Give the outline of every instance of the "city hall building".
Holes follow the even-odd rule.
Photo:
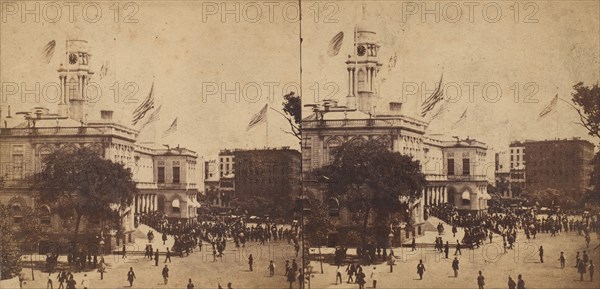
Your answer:
[[[105,158],[123,165],[131,170],[139,191],[132,206],[118,209],[120,214],[124,230],[123,235],[118,236],[113,232],[104,232],[112,237],[106,242],[107,249],[113,248],[123,241],[131,243],[134,230],[134,216],[138,214],[155,211],[164,212],[169,219],[187,221],[196,219],[199,204],[197,200],[198,189],[203,188],[202,165],[197,170],[198,156],[194,151],[183,148],[157,148],[156,144],[142,145],[137,142],[139,131],[133,128],[113,121],[113,111],[88,111],[85,102],[85,92],[93,73],[89,65],[90,57],[87,42],[83,40],[68,40],[67,53],[69,60],[67,64],[61,64],[57,73],[63,90],[57,113],[51,113],[49,109],[42,107],[36,107],[22,113],[24,117],[8,114],[0,116],[0,195],[0,204],[9,206],[13,224],[22,221],[22,208],[27,206],[42,212],[42,222],[52,226],[60,226],[60,220],[47,206],[36,204],[28,177],[41,170],[45,156],[57,150],[73,151],[79,148],[89,148]]]
[[[487,180],[481,167],[485,162],[488,147],[483,143],[472,139],[459,140],[448,140],[447,136],[431,135],[427,132],[428,123],[416,112],[417,106],[420,113],[420,103],[418,97],[401,102],[385,100],[387,96],[378,96],[377,85],[378,73],[382,65],[378,53],[380,46],[375,32],[364,25],[356,25],[355,50],[346,60],[348,94],[344,103],[331,99],[312,105],[312,113],[304,117],[302,123],[302,163],[304,196],[312,195],[328,205],[330,212],[336,223],[337,230],[330,234],[329,244],[334,245],[334,240],[344,239],[345,227],[352,225],[351,212],[340,206],[339,200],[328,196],[326,181],[313,177],[313,171],[330,163],[334,149],[348,142],[363,142],[371,139],[375,139],[393,151],[412,156],[414,160],[418,160],[422,166],[422,172],[426,175],[427,185],[417,200],[410,204],[413,226],[404,232],[406,236],[423,234],[426,206],[447,203],[454,205],[462,214],[484,214],[487,210],[487,201],[491,198],[487,192]]]

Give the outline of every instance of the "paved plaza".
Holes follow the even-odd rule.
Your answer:
[[[125,259],[117,255],[109,255],[104,258],[109,266],[104,276],[104,280],[100,280],[100,274],[96,270],[78,273],[74,273],[74,278],[77,282],[76,288],[84,288],[80,285],[84,274],[87,274],[90,281],[90,288],[129,288],[126,275],[129,268],[133,267],[136,277],[132,288],[185,288],[190,277],[196,288],[218,288],[219,283],[223,288],[227,288],[227,283],[231,282],[233,288],[287,288],[288,284],[284,275],[285,260],[296,260],[300,267],[300,258],[296,258],[293,243],[289,246],[287,242],[272,242],[261,245],[256,242],[248,242],[245,248],[235,248],[233,242],[228,241],[224,256],[213,261],[212,250],[211,246],[205,242],[202,252],[196,250],[187,257],[172,256],[172,263],[167,262],[170,278],[165,286],[161,273],[164,266],[165,256],[161,255],[159,259],[159,267],[155,266],[154,260],[145,259],[143,253],[129,254]],[[31,272],[25,261],[24,271],[27,283],[22,288],[46,288],[47,274],[35,269],[35,281],[31,281]],[[274,277],[269,277],[268,265],[270,260],[274,261],[276,268]],[[250,273],[247,259],[250,253],[254,256],[254,270]],[[53,273],[53,287],[58,289],[57,275]],[[66,262],[66,257],[62,255],[59,261]]]
[[[583,282],[579,281],[579,275],[574,267],[576,252],[588,251],[590,258],[594,264],[600,264],[600,248],[592,251],[600,242],[594,233],[589,248],[586,248],[584,237],[577,235],[577,232],[562,233],[553,238],[548,234],[538,234],[536,239],[531,239],[528,243],[525,236],[521,231],[518,236],[514,250],[509,249],[507,254],[500,254],[503,250],[501,236],[496,236],[492,244],[487,243],[478,249],[471,250],[463,248],[462,253],[459,257],[459,276],[455,278],[451,265],[455,251],[454,245],[450,247],[449,259],[444,259],[442,254],[436,253],[431,245],[413,252],[410,248],[395,248],[396,264],[393,269],[393,273],[389,273],[389,267],[385,262],[369,266],[363,266],[367,282],[364,288],[372,288],[372,281],[370,277],[373,267],[377,269],[379,277],[377,288],[477,288],[477,272],[481,270],[485,279],[485,288],[508,288],[507,281],[509,274],[516,282],[518,274],[522,274],[527,288],[600,288],[600,279],[596,275],[594,282],[590,282],[589,274],[585,273]],[[346,284],[347,277],[345,271],[347,263],[342,266],[344,284],[335,285],[336,266],[324,263],[324,274],[315,273],[311,281],[311,288],[358,288],[357,284]],[[423,280],[419,280],[416,270],[419,259],[422,259],[426,269]],[[561,251],[565,251],[566,259],[566,268],[561,269],[558,259]],[[538,248],[541,244],[544,249],[544,263],[539,262]],[[314,261],[310,264],[319,272],[319,262]],[[443,238],[450,236],[447,232]]]

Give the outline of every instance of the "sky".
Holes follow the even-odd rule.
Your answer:
[[[346,58],[353,50],[353,31],[355,23],[361,23],[376,32],[381,46],[379,53],[383,65],[378,76],[385,79],[378,89],[383,100],[396,101],[403,98],[422,101],[436,86],[442,74],[445,97],[451,101],[443,112],[430,123],[427,133],[474,138],[486,142],[491,149],[499,151],[507,148],[509,141],[531,139],[535,140],[580,137],[598,144],[578,123],[579,115],[566,103],[560,100],[555,110],[541,119],[537,116],[556,94],[565,101],[571,100],[572,86],[581,81],[588,85],[597,84],[600,74],[600,9],[598,1],[563,1],[519,2],[515,10],[513,1],[459,2],[437,1],[412,2],[400,1],[338,1],[337,23],[317,23],[307,21],[303,28],[304,45],[303,68],[304,97],[309,96],[314,102],[327,98],[337,98],[341,104],[348,93],[347,84]],[[340,31],[345,33],[342,48],[337,56],[329,56],[327,50],[330,40]],[[328,95],[335,89],[324,90],[326,83],[338,83],[336,94]],[[410,96],[407,90],[414,85],[421,88],[415,97]],[[396,64],[391,69],[388,65],[390,57],[396,55]],[[314,83],[322,84],[319,94],[315,95]],[[466,118],[457,122],[466,109]],[[415,115],[419,112],[413,109],[408,115]]]
[[[157,102],[163,105],[159,125],[141,132],[141,139],[161,134],[177,116],[179,128],[170,138],[159,142],[188,147],[208,159],[216,158],[219,149],[288,146],[299,149],[299,141],[287,133],[288,122],[270,109],[267,142],[265,125],[246,131],[247,122],[267,103],[280,112],[283,95],[290,91],[301,91],[305,105],[330,97],[343,100],[347,93],[347,73],[344,61],[353,50],[352,35],[355,24],[362,23],[373,29],[379,38],[382,67],[379,77],[386,80],[379,88],[381,98],[395,100],[407,97],[416,104],[425,95],[421,92],[433,89],[443,73],[444,94],[453,101],[442,114],[430,123],[428,132],[474,138],[486,142],[491,149],[502,150],[513,140],[581,137],[596,143],[576,122],[579,116],[560,100],[555,111],[541,119],[537,116],[556,94],[569,101],[573,85],[581,81],[588,85],[597,83],[600,75],[600,7],[597,1],[565,1],[517,2],[516,10],[512,1],[480,2],[333,1],[329,2],[302,1],[302,75],[300,71],[299,26],[296,2],[226,1],[195,2],[189,1],[136,1],[131,4],[98,1],[98,7],[76,2],[71,20],[69,6],[64,2],[14,2],[17,6],[3,6],[0,25],[0,80],[3,84],[0,104],[5,115],[7,105],[11,105],[13,114],[36,106],[45,106],[55,111],[56,103],[48,100],[43,88],[58,81],[57,67],[65,61],[64,44],[67,37],[87,40],[92,54],[91,67],[96,73],[93,79],[101,88],[99,100],[90,105],[91,115],[98,115],[100,109],[113,109],[121,123],[129,124],[133,110],[145,99],[153,82]],[[329,40],[340,31],[344,32],[344,40],[339,54],[332,57],[327,54]],[[49,64],[43,57],[44,47],[53,39],[57,43]],[[422,87],[417,96],[408,97],[404,91],[407,84]],[[22,99],[23,88],[33,89],[38,82],[41,90]],[[18,93],[7,93],[6,88],[16,83],[19,87]],[[396,65],[390,68],[388,58],[397,55]],[[25,8],[36,11],[35,3],[39,4],[38,12],[24,14]],[[108,67],[107,73],[101,77],[100,67]],[[457,122],[466,109],[465,118]]]
[[[288,121],[271,109],[268,114],[268,143],[266,124],[246,130],[251,118],[267,103],[274,109],[281,111],[282,96],[289,91],[299,91],[299,73],[298,24],[288,20],[293,17],[293,7],[288,9],[291,16],[284,18],[280,9],[275,11],[271,20],[263,3],[259,7],[245,6],[244,2],[232,2],[223,7],[221,2],[159,1],[139,1],[128,7],[121,1],[117,7],[115,2],[99,2],[99,8],[85,7],[81,1],[73,8],[74,20],[69,19],[69,6],[62,2],[28,2],[28,10],[35,10],[34,3],[41,3],[37,15],[23,15],[23,7],[17,5],[16,12],[7,13],[12,7],[3,10],[0,28],[0,79],[3,84],[19,84],[19,92],[10,94],[4,90],[0,103],[6,115],[7,106],[11,105],[12,113],[43,105],[56,112],[56,101],[50,101],[55,92],[51,89],[44,93],[44,88],[58,82],[58,66],[65,61],[65,38],[87,40],[92,54],[90,64],[95,73],[92,80],[101,87],[100,95],[90,107],[89,117],[98,116],[101,109],[111,109],[123,124],[130,124],[132,112],[147,96],[153,83],[157,103],[162,104],[161,119],[156,128],[158,137],[178,117],[178,130],[167,139],[156,140],[174,146],[178,144],[196,151],[206,159],[215,159],[219,149],[276,147],[287,146],[299,149],[299,140],[284,132],[289,130]],[[56,41],[55,53],[48,64],[43,57],[44,47],[52,40]],[[22,100],[20,86],[23,82],[26,89],[34,89],[37,82],[41,89]],[[147,127],[140,135],[141,140],[151,140],[155,128]],[[108,66],[107,75],[100,77],[100,67]],[[234,10],[233,14],[224,14],[225,9]]]

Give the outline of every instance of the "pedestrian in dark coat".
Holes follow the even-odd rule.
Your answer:
[[[578,272],[580,275],[580,281],[583,281],[583,276],[586,272],[586,264],[584,262],[580,261],[578,265]]]
[[[525,289],[525,283],[523,279],[522,280],[522,275],[518,275],[517,289]]]
[[[417,273],[420,277],[420,280],[422,280],[424,272],[426,271],[425,268],[424,263],[423,265],[422,260],[420,260],[418,265],[417,266]]]
[[[155,256],[155,266],[158,266],[159,260],[159,251],[160,250],[156,249]]]
[[[478,275],[477,280],[478,288],[480,289],[484,289],[485,282],[484,279],[485,279],[484,276],[483,276],[481,271],[479,271],[479,277]]]
[[[509,276],[508,279],[508,289],[516,289],[516,285],[517,285],[514,280],[513,280],[511,276]]]
[[[449,244],[448,241],[447,241],[444,247],[445,258],[448,259],[449,248]]]
[[[131,288],[133,283],[133,282],[136,277],[132,267],[130,267],[130,269],[127,274],[127,279],[130,285]]]
[[[452,268],[454,272],[454,276],[455,278],[458,277],[459,264],[459,260],[455,257],[452,263]]]

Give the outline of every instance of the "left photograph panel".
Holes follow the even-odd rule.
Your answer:
[[[202,1],[54,1],[0,1],[0,204],[1,288],[275,288],[303,286],[296,281],[305,279],[302,272],[300,113],[301,108],[300,23],[300,2]]]

